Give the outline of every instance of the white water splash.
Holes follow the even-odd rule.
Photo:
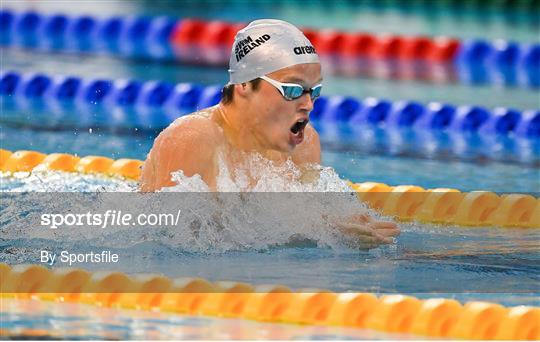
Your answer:
[[[290,158],[280,165],[273,162],[256,153],[245,153],[241,163],[237,164],[234,170],[229,169],[223,156],[218,156],[218,171],[216,191],[221,192],[353,192],[346,181],[340,178],[333,168],[313,165],[300,169]],[[172,174],[172,179],[177,185],[161,189],[161,191],[210,191],[209,187],[203,181],[200,176],[186,177],[181,170]]]
[[[354,191],[332,168],[315,165],[302,170],[289,159],[284,164],[279,165],[257,154],[249,154],[234,170],[230,170],[222,156],[218,160],[219,171],[216,184],[218,200],[212,203],[200,203],[192,206],[192,214],[198,218],[209,217],[208,213],[213,212],[212,219],[199,221],[196,238],[183,231],[176,235],[178,244],[188,241],[187,245],[205,250],[218,249],[237,249],[247,248],[264,249],[270,246],[286,244],[296,240],[309,240],[321,246],[328,246],[338,248],[348,244],[344,236],[328,223],[329,219],[336,220],[355,214],[367,213],[368,209],[358,201]],[[188,177],[181,171],[173,173],[172,178],[177,184],[160,190],[164,192],[211,192],[209,188],[199,175]],[[247,192],[256,195],[242,195]],[[294,192],[298,195],[286,195]]]
[[[14,212],[35,211],[31,200],[19,201],[15,207],[2,213],[17,218],[6,220],[4,214],[2,233],[7,238],[41,238],[59,241],[91,241],[102,246],[129,246],[148,241],[154,241],[187,251],[220,252],[230,250],[256,249],[261,250],[298,241],[309,241],[323,247],[342,248],[350,242],[328,222],[332,220],[339,220],[355,214],[366,213],[368,209],[361,203],[345,181],[341,179],[332,168],[317,166],[302,171],[291,160],[279,165],[256,154],[248,156],[234,171],[228,169],[222,157],[219,161],[219,174],[217,180],[217,192],[211,192],[200,176],[186,177],[181,170],[171,175],[177,185],[162,189],[160,193],[152,195],[152,201],[128,201],[111,196],[110,192],[128,192],[125,197],[136,196],[134,184],[118,180],[95,177],[54,172],[37,173],[25,178],[20,186],[10,190],[23,192],[50,191],[73,191],[100,192],[94,199],[74,203],[71,197],[59,197],[38,211],[54,212],[63,206],[75,212],[103,212],[118,205],[119,201],[131,213],[160,213],[175,212],[182,207],[182,215],[176,227],[137,226],[108,229],[63,229],[49,230],[35,222],[19,223],[26,218]]]
[[[13,175],[3,174],[0,175],[1,185],[0,192],[132,192],[137,190],[137,182],[131,181],[99,175],[75,173],[71,173],[59,171],[42,170],[36,169],[30,173],[28,172],[18,172]]]

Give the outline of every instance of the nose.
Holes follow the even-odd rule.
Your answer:
[[[314,106],[314,102],[312,98],[310,93],[305,93],[298,99],[299,103],[299,109],[303,111],[307,111],[308,113],[312,111]]]

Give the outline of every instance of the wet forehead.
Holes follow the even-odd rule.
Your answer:
[[[320,64],[316,63],[312,63],[308,64],[301,64],[285,68],[275,72],[269,75],[281,82],[290,83],[296,83],[305,86],[312,86],[321,83],[322,79],[321,72],[321,68]]]

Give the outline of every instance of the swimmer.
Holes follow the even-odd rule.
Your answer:
[[[289,160],[303,170],[306,178],[313,178],[313,166],[321,163],[321,150],[318,134],[309,123],[309,114],[312,110],[314,102],[321,93],[322,86],[321,65],[317,54],[311,43],[298,28],[284,21],[271,19],[255,20],[237,33],[230,57],[229,70],[230,82],[222,89],[222,101],[217,105],[177,119],[158,136],[143,166],[141,184],[141,191],[155,191],[175,184],[171,179],[171,173],[181,169],[187,178],[198,174],[211,190],[216,190],[218,172],[218,156],[224,156],[229,171],[241,166],[247,152],[254,152],[279,165]],[[373,246],[390,242],[400,233],[393,222],[377,222],[365,215],[353,215],[349,220],[335,224],[344,234],[354,237],[360,246]]]

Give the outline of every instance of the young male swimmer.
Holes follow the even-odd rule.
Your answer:
[[[317,53],[310,42],[301,31],[291,24],[280,20],[263,19],[254,21],[237,33],[231,54],[229,67],[230,81],[224,88],[221,102],[217,105],[177,119],[157,137],[142,170],[141,191],[153,191],[176,184],[171,180],[171,173],[180,170],[188,177],[198,174],[211,189],[215,191],[218,172],[218,156],[225,156],[225,162],[230,171],[240,166],[247,152],[255,152],[278,164],[291,160],[307,173],[310,165],[321,163],[321,150],[318,134],[309,123],[309,114],[316,99],[320,94],[322,85],[321,66]],[[365,215],[354,215],[350,220],[337,224],[343,232],[370,246],[391,242],[400,233],[393,222],[376,222]]]

